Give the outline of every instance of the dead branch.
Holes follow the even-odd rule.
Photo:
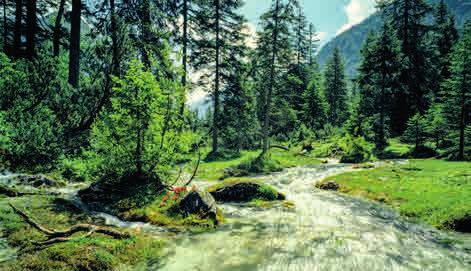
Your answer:
[[[275,148],[281,149],[287,151],[291,150],[288,148],[290,147],[287,147],[279,145],[270,145],[269,149],[270,147],[270,149]]]
[[[40,242],[33,242],[37,245],[49,245],[57,243],[64,242],[72,240],[71,236],[76,233],[81,232],[86,232],[88,233],[81,237],[87,237],[94,233],[99,233],[107,235],[115,239],[125,239],[130,237],[130,234],[116,230],[112,228],[89,224],[78,224],[64,230],[60,230],[50,229],[40,224],[33,219],[24,212],[15,206],[11,203],[9,203],[10,206],[14,211],[17,214],[28,224],[42,233],[46,235],[48,239],[44,241]]]

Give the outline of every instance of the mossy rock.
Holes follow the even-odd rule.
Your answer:
[[[338,191],[340,188],[339,184],[338,184],[334,181],[324,181],[326,182],[321,182],[316,184],[315,186],[320,189],[322,190],[333,191]]]
[[[272,187],[257,181],[230,180],[210,187],[206,190],[218,201],[223,202],[249,202],[253,200],[262,200],[269,201],[280,200],[284,200],[285,196]]]

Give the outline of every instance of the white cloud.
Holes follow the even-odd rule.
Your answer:
[[[337,35],[349,29],[353,26],[361,22],[365,19],[370,15],[375,12],[375,8],[376,2],[375,0],[351,0],[347,6],[345,6],[345,11],[347,16],[348,22],[340,28],[337,32]]]

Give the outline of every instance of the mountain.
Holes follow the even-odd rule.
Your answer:
[[[369,17],[359,24],[356,25],[337,36],[320,49],[318,56],[318,61],[321,67],[326,63],[335,48],[339,48],[345,60],[346,73],[351,77],[355,76],[357,68],[360,62],[360,51],[369,32],[380,28],[382,21],[381,14],[378,12]],[[457,0],[446,0],[445,2],[448,4],[449,8],[455,15],[458,27],[461,27],[467,19],[471,19],[471,1]],[[439,0],[430,0],[430,4],[436,4]]]

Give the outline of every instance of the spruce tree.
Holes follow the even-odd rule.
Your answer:
[[[347,104],[348,97],[348,93],[345,73],[344,66],[344,62],[342,58],[341,54],[338,48],[336,48],[333,53],[327,64],[324,76],[324,88],[327,101],[329,105],[328,119],[331,124],[335,126],[339,126],[343,125],[346,120],[348,116],[348,102]]]
[[[303,120],[307,127],[313,130],[317,130],[322,129],[326,122],[328,109],[328,104],[326,101],[322,87],[322,83],[321,74],[316,72],[312,76],[307,88],[306,89],[303,94],[303,109],[302,114]]]
[[[400,89],[401,84],[399,80],[401,64],[399,43],[394,34],[390,25],[386,21],[379,35],[374,42],[371,37],[367,40],[366,47],[362,52],[365,58],[360,69],[362,73],[360,79],[362,90],[362,102],[361,115],[372,117],[372,126],[374,134],[374,141],[378,150],[383,150],[386,146],[389,133],[389,122],[391,110],[389,101],[392,99],[394,93]]]
[[[194,16],[195,31],[196,35],[200,37],[195,43],[191,57],[191,60],[194,68],[204,71],[200,81],[206,85],[211,85],[210,92],[212,96],[213,108],[212,143],[212,152],[217,153],[219,149],[219,135],[221,115],[221,90],[227,82],[227,78],[230,76],[231,70],[229,58],[234,56],[238,56],[243,53],[245,46],[245,35],[243,31],[246,21],[243,16],[237,13],[239,8],[245,3],[241,0],[203,0],[198,2],[198,10]]]
[[[294,51],[292,47],[292,24],[296,9],[298,5],[297,1],[273,0],[270,9],[261,16],[261,26],[262,30],[258,32],[257,55],[259,62],[258,88],[261,92],[259,103],[261,107],[262,136],[263,142],[262,155],[265,155],[269,149],[269,138],[272,132],[272,125],[271,120],[273,112],[272,111],[273,99],[281,93],[275,92],[280,86],[280,80],[282,72],[288,69],[288,65],[293,58],[292,52]]]
[[[426,36],[430,26],[425,24],[425,20],[431,10],[431,8],[425,0],[379,0],[377,6],[382,10],[386,20],[391,20],[392,28],[397,31],[397,36],[401,43],[401,51],[403,55],[403,62],[401,72],[400,79],[404,86],[403,90],[395,92],[393,99],[393,112],[392,127],[396,135],[400,134],[405,130],[408,119],[417,112],[424,114],[429,106],[429,95],[431,90],[431,86],[432,68],[428,56],[430,53],[426,43]]]
[[[449,55],[451,52],[453,46],[457,41],[459,37],[458,32],[455,26],[455,21],[454,17],[450,12],[444,0],[441,0],[436,6],[434,12],[434,19],[432,44],[434,51],[433,59],[435,66],[435,75],[432,79],[434,83],[433,84],[434,95],[437,100],[437,102],[441,92],[440,84],[450,76],[450,60]]]
[[[445,83],[445,87],[449,90],[444,97],[444,114],[449,126],[449,130],[457,148],[457,159],[462,160],[465,158],[466,130],[469,126],[471,122],[471,21],[468,21],[465,25],[462,38],[454,48],[451,54],[451,64],[450,68],[451,76]]]

